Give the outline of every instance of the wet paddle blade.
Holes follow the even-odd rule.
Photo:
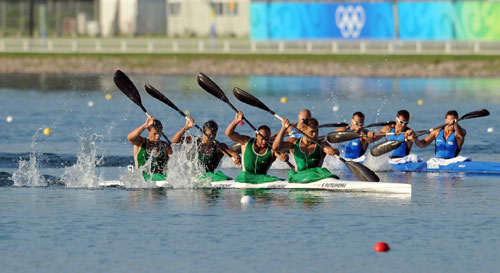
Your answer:
[[[480,110],[474,111],[466,114],[459,119],[461,120],[473,118],[488,116],[490,114],[488,110],[484,109],[482,109]]]
[[[247,92],[237,87],[233,88],[233,93],[236,98],[242,102],[255,107],[259,108],[272,114],[273,115],[275,115],[275,112],[269,109],[267,106],[254,96]]]
[[[359,134],[355,132],[348,131],[345,131],[341,132],[333,132],[328,134],[326,138],[329,143],[339,143],[356,139],[360,138],[360,134]]]
[[[197,80],[200,87],[201,87],[209,93],[221,100],[228,103],[229,101],[228,99],[220,87],[207,76],[203,73],[199,73],[197,77]]]
[[[379,182],[380,180],[378,176],[371,170],[367,167],[361,164],[361,163],[349,161],[345,161],[346,166],[347,166],[356,177],[362,181],[373,182]]]
[[[371,155],[376,157],[384,154],[394,150],[400,147],[404,142],[405,141],[397,141],[394,140],[390,141],[386,141],[376,145],[372,147],[372,148],[370,151]]]
[[[116,86],[131,100],[137,105],[146,113],[148,113],[142,104],[141,98],[139,94],[139,92],[133,83],[126,74],[119,70],[117,70],[114,75],[114,81]]]
[[[381,126],[393,125],[397,122],[393,121],[383,121],[385,122],[373,123],[363,127],[364,128],[376,127]]]
[[[333,123],[323,124],[319,126],[319,128],[332,127],[343,127],[348,126],[348,124],[343,122],[339,122],[341,123]]]
[[[239,154],[241,154],[241,144],[237,143],[234,144],[229,147],[230,150]]]
[[[150,84],[146,84],[145,87],[146,92],[153,97],[161,101],[169,106],[181,114],[181,115],[185,116],[187,115],[183,112],[173,103],[165,96],[159,91],[151,85]]]

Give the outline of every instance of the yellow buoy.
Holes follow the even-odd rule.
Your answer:
[[[49,128],[44,128],[43,133],[44,135],[49,136],[52,132],[53,131]]]
[[[418,105],[423,105],[424,101],[421,99],[420,99],[417,101]]]
[[[110,100],[112,97],[113,96],[109,93],[108,92],[105,96],[106,100]]]
[[[190,110],[186,110],[183,112],[187,115],[191,114],[190,113]]]
[[[282,101],[280,102],[284,104],[287,103],[288,100],[287,97],[283,96],[284,97],[281,97],[280,101]]]

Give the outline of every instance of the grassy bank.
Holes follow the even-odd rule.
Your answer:
[[[202,71],[207,73],[223,75],[312,75],[335,76],[370,76],[433,77],[500,77],[500,56],[468,55],[328,55],[315,55],[311,54],[303,55],[231,54],[63,54],[40,54],[2,53],[0,57],[1,62],[0,73],[6,74],[13,73],[39,73],[46,74],[61,73],[65,74],[80,73],[111,73],[117,69],[139,74],[190,74]]]

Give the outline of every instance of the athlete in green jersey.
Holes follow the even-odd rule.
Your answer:
[[[273,144],[273,149],[279,151],[284,151],[288,150],[295,160],[296,165],[295,170],[291,170],[288,175],[289,182],[294,183],[305,183],[312,182],[327,178],[338,178],[337,176],[331,173],[326,168],[321,168],[324,158],[327,154],[331,156],[338,154],[338,150],[331,148],[327,142],[323,141],[319,142],[325,147],[323,148],[304,136],[297,138],[292,137],[283,142],[283,138],[289,126],[289,120],[285,118],[282,122],[282,127]],[[308,120],[306,125],[302,127],[303,131],[309,136],[314,139],[318,136],[318,121],[313,118]]]
[[[143,167],[150,158],[151,156],[151,165],[147,167],[143,174],[145,180],[160,181],[166,179],[165,174],[168,160],[172,154],[172,148],[165,142],[160,140],[160,136],[163,126],[159,120],[155,120],[152,115],[147,118],[146,122],[129,133],[128,138],[129,141],[134,147],[133,151],[135,166],[137,168]],[[141,137],[141,133],[147,129],[149,136],[146,138]]]
[[[225,154],[222,149],[228,154],[232,156],[230,157],[237,166],[241,164],[239,155],[228,148],[226,144],[220,142],[218,148],[212,140],[216,138],[218,129],[218,125],[215,121],[211,120],[204,123],[203,130],[205,133],[202,138],[197,140],[199,147],[198,159],[200,164],[205,168],[206,173],[200,179],[209,178],[211,182],[219,181],[223,181],[232,179],[220,171],[215,171],[221,160]],[[182,141],[184,133],[192,127],[194,126],[194,119],[190,117],[186,120],[185,126],[172,138],[172,143],[178,143]],[[184,140],[189,141],[192,140],[191,136],[187,136]]]
[[[240,144],[243,157],[242,160],[242,170],[235,179],[236,182],[240,182],[257,184],[282,180],[276,177],[267,175],[268,170],[277,157],[284,162],[289,158],[284,154],[280,155],[276,153],[269,147],[267,145],[266,141],[269,141],[271,134],[271,130],[265,125],[259,127],[258,130],[261,134],[256,134],[255,138],[237,133],[235,130],[236,126],[240,123],[243,118],[243,112],[238,112],[235,117],[235,118],[228,126],[225,131],[226,134],[231,140]]]

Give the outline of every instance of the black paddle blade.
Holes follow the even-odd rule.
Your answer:
[[[220,87],[207,76],[203,73],[199,73],[197,77],[197,80],[200,87],[201,87],[209,93],[221,100],[227,103],[230,101],[228,99]]]
[[[384,121],[386,122],[382,122],[370,124],[366,126],[362,127],[364,128],[367,128],[381,126],[393,125],[397,122],[393,121]]]
[[[480,110],[474,111],[466,114],[459,119],[461,120],[473,118],[488,116],[490,114],[488,110],[484,109],[482,109]]]
[[[233,93],[236,98],[242,102],[255,107],[259,108],[272,114],[273,115],[275,115],[275,112],[274,112],[267,107],[267,106],[254,96],[247,92],[237,87],[236,87],[234,88],[233,89]]]
[[[241,154],[241,144],[237,143],[234,144],[229,147],[230,150],[239,154]]]
[[[358,162],[349,161],[345,161],[346,166],[350,169],[353,174],[362,181],[373,182],[379,182],[380,178],[371,170],[367,167]]]
[[[360,134],[350,131],[345,131],[341,132],[333,132],[328,134],[326,138],[330,143],[339,143],[356,139],[360,138]]]
[[[319,126],[319,128],[332,127],[343,127],[348,126],[348,124],[344,122],[339,122],[341,123],[333,123],[323,124]]]
[[[114,81],[116,86],[130,99],[137,105],[146,113],[148,113],[142,104],[141,99],[139,92],[133,83],[126,74],[119,70],[117,70],[114,75]]]
[[[397,141],[394,140],[390,141],[386,141],[376,145],[372,147],[372,148],[370,151],[371,155],[376,157],[384,154],[394,150],[401,146],[404,142],[405,141]]]
[[[165,96],[159,91],[151,85],[150,84],[146,84],[145,87],[146,92],[153,97],[161,101],[169,106],[181,114],[181,115],[186,116],[184,112],[183,112],[173,103]]]

